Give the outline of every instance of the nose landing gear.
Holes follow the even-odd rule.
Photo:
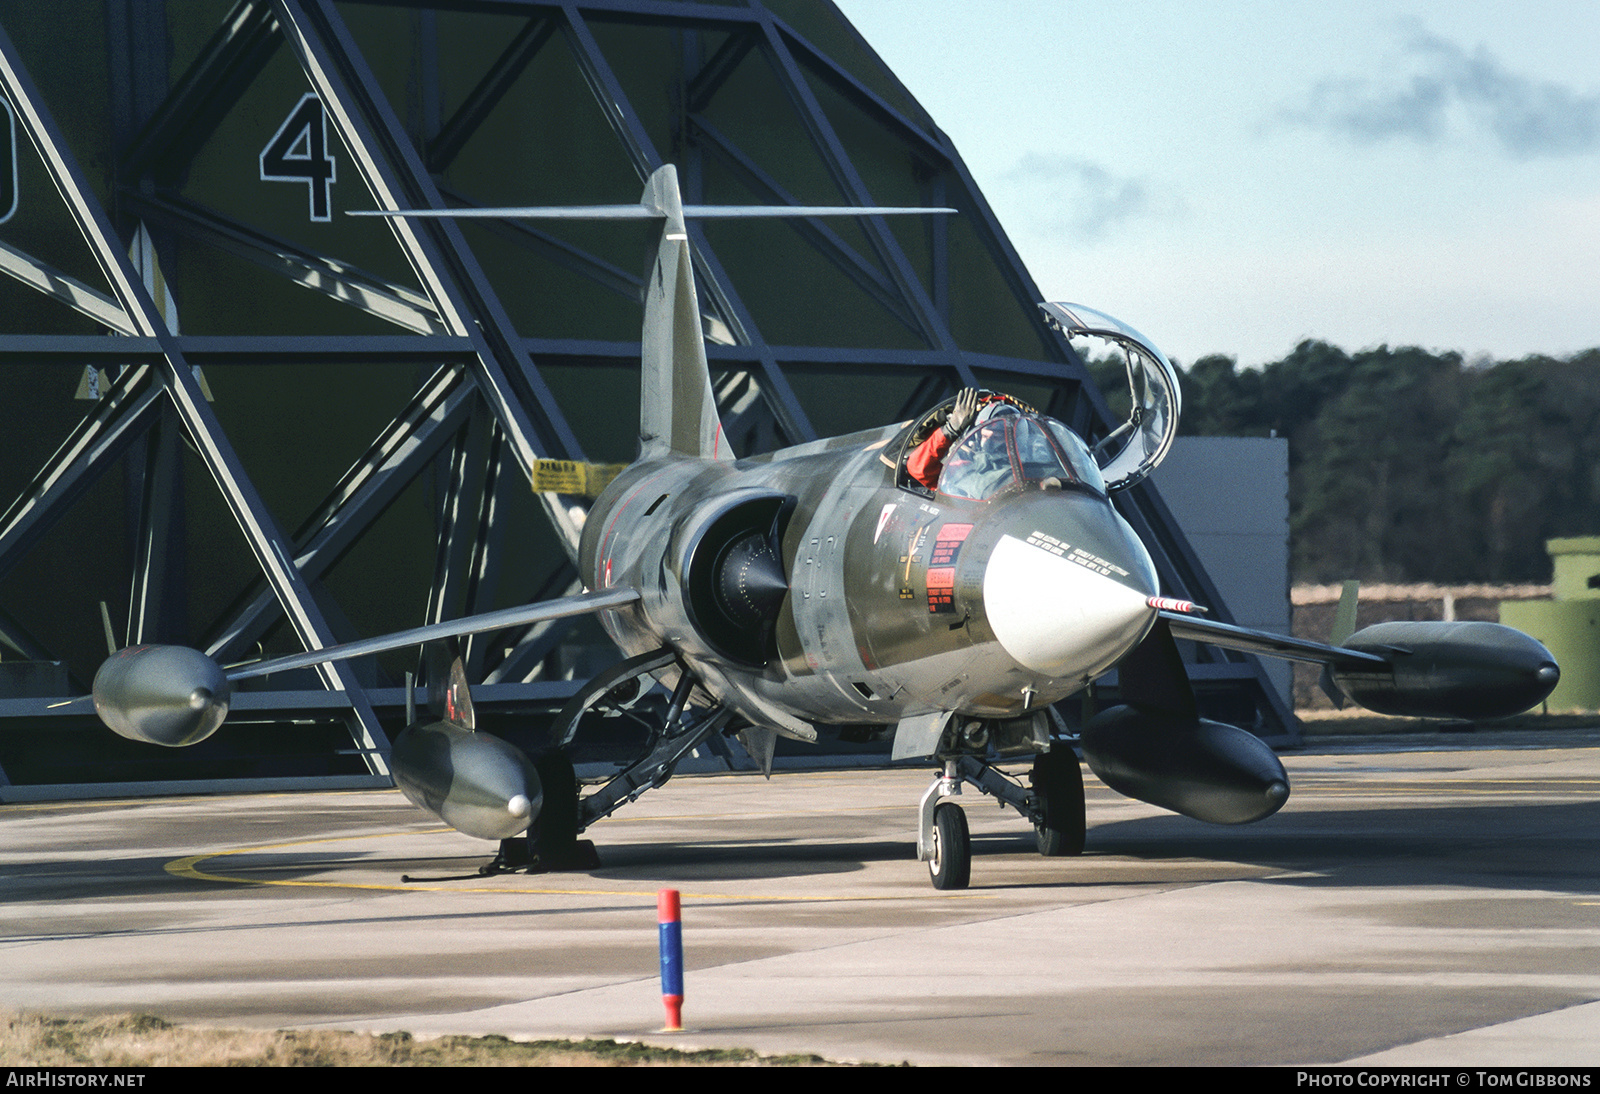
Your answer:
[[[1039,853],[1050,857],[1082,854],[1086,828],[1083,782],[1078,760],[1068,747],[1038,754],[1029,777],[1031,789],[1025,789],[1018,781],[975,757],[963,756],[946,760],[942,771],[922,798],[917,857],[928,863],[932,885],[939,890],[965,889],[970,884],[971,846],[966,816],[959,805],[946,799],[959,795],[964,782],[1008,805],[1034,825]]]
[[[935,808],[931,855],[928,862],[932,883],[937,890],[965,889],[970,884],[971,856],[969,828],[962,807],[946,801]]]

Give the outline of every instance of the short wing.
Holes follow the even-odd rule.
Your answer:
[[[92,691],[96,713],[110,729],[129,740],[180,748],[204,740],[219,728],[229,712],[234,681],[427,643],[447,638],[625,607],[640,599],[634,589],[615,588],[447,621],[369,639],[241,665],[227,672],[203,652],[179,646],[147,645],[130,647],[113,654],[97,671]],[[457,703],[448,716],[458,724],[470,727],[471,717]],[[465,678],[460,681],[461,698],[465,698]]]
[[[1369,665],[1375,668],[1389,668],[1390,661],[1377,654],[1222,623],[1179,612],[1161,611],[1159,616],[1168,622],[1174,638],[1196,641],[1248,653],[1342,667]]]
[[[227,678],[233,681],[421,644],[439,639],[494,630],[625,607],[639,599],[639,592],[626,588],[613,588],[451,620],[377,637],[247,664],[228,671]]]

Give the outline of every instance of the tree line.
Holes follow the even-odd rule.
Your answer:
[[[1242,369],[1232,357],[1207,355],[1180,372],[1184,403],[1180,429],[1184,435],[1278,435],[1289,441],[1292,564],[1294,581],[1322,583],[1353,577],[1368,581],[1521,582],[1549,580],[1551,566],[1543,543],[1551,537],[1600,534],[1600,348],[1559,359],[1539,355],[1504,361],[1464,360],[1461,354],[1382,346],[1352,354],[1321,341],[1304,341],[1282,360]],[[1101,361],[1093,366],[1104,390],[1126,389],[1119,362]]]

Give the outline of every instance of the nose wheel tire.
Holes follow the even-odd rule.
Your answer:
[[[1069,748],[1038,754],[1030,778],[1034,792],[1041,799],[1043,821],[1035,826],[1037,848],[1040,854],[1049,857],[1079,855],[1084,851],[1086,832],[1085,801],[1081,770],[1077,759]]]
[[[945,803],[938,806],[934,814],[932,854],[928,861],[933,886],[939,890],[966,889],[970,882],[971,858],[970,834],[964,811],[955,803]]]

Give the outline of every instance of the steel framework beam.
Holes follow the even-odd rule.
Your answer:
[[[221,492],[303,643],[310,649],[333,644],[334,638],[308,586],[289,562],[284,539],[250,481],[199,388],[199,384],[92,193],[55,122],[43,104],[10,39],[0,27],[0,84],[51,175],[53,182],[139,336],[155,339],[161,350],[161,382],[191,440]],[[387,775],[387,739],[347,664],[334,664],[318,670],[328,688],[346,693],[353,716],[352,731],[364,762],[374,774]]]
[[[294,537],[295,564],[308,581],[318,581],[388,507],[402,490],[424,472],[453,434],[464,424],[476,399],[472,383],[457,366],[440,368],[351,468]],[[276,599],[262,581],[213,629],[205,648],[209,655],[225,662],[240,659],[282,615]]]
[[[248,228],[192,203],[129,192],[123,196],[126,209],[162,226],[268,269],[292,282],[414,333],[433,335],[448,333],[426,295],[363,271],[332,258],[304,250],[264,232]]]

